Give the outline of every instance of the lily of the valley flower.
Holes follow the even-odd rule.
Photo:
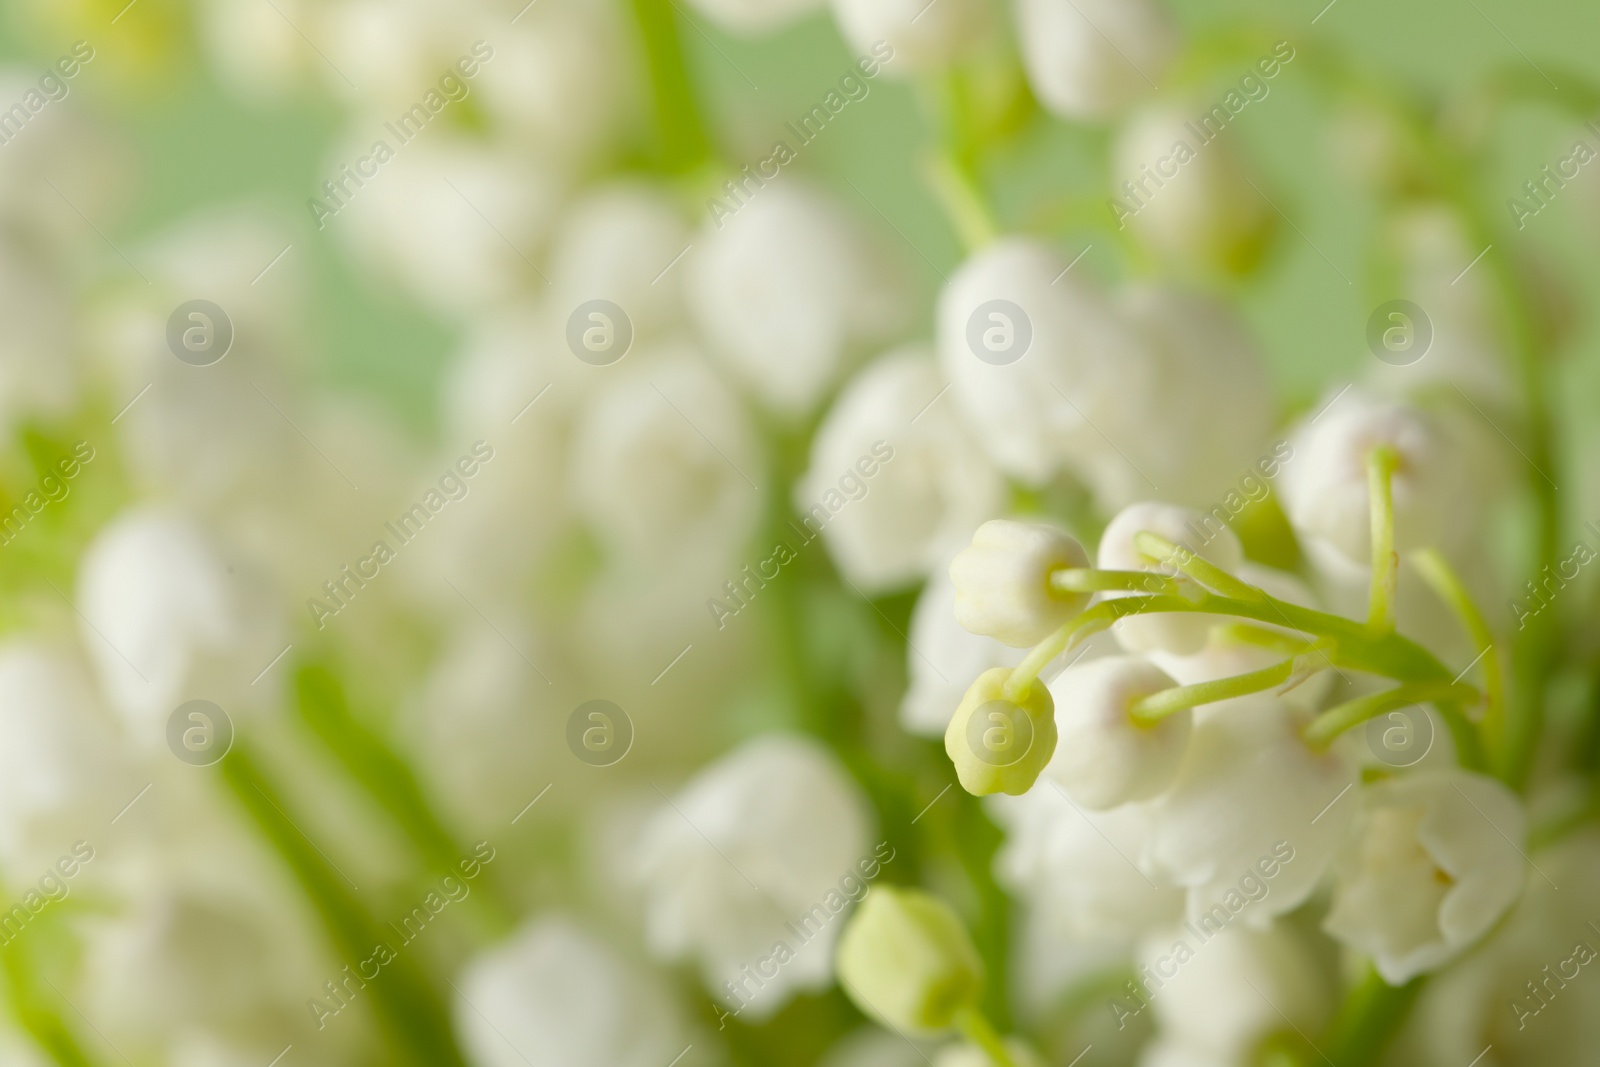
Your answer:
[[[952,560],[949,571],[956,590],[956,619],[969,632],[986,635],[1016,647],[1030,647],[1040,642],[1086,606],[1088,594],[1059,592],[1052,588],[1049,577],[1053,570],[1088,567],[1088,554],[1074,538],[1055,527],[993,519],[976,529],[970,546]]]
[[[949,723],[945,735],[945,751],[955,767],[962,788],[977,796],[999,793],[1018,795],[1029,790],[1050,760],[1058,741],[1050,691],[1035,678],[1025,693],[1014,700],[1006,691],[1013,669],[997,668],[984,672],[972,684]]]
[[[1179,43],[1166,13],[1150,0],[1019,0],[1017,7],[1019,42],[1030,85],[1045,107],[1061,117],[1079,121],[1103,119],[1154,90]]]
[[[1420,772],[1368,786],[1363,792],[1363,807],[1353,842],[1339,862],[1333,907],[1324,928],[1340,941],[1372,957],[1378,972],[1394,986],[1438,967],[1476,942],[1519,899],[1525,879],[1525,860],[1520,848],[1526,834],[1526,818],[1517,797],[1494,779],[1452,768]]]
[[[1168,675],[1143,657],[1116,655],[1067,668],[1050,683],[1059,738],[1057,751],[1047,771],[1081,806],[1097,811],[1153,797],[1171,785],[1189,743],[1193,716],[1189,708],[1152,723],[1137,722],[1130,713],[1135,701],[1176,685]]]
[[[975,1005],[983,982],[983,964],[964,926],[947,904],[926,892],[884,885],[875,888],[852,919],[839,943],[836,964],[841,983],[860,1009],[892,1028],[913,1033],[939,1032],[955,1026],[958,1013]]]

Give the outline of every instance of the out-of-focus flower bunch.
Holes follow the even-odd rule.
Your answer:
[[[1150,0],[482,0],[144,0],[23,5],[40,39],[78,42],[1,81],[0,188],[0,889],[0,1061],[30,1065],[618,1067],[737,1064],[1257,1067],[1582,1064],[1599,1044],[1599,744],[1593,578],[1600,528],[1582,525],[1588,428],[1573,419],[1573,304],[1508,237],[1579,176],[1576,150],[1503,209],[1484,187],[1500,107],[1600,105],[1573,75],[1561,100],[1524,73],[1427,101],[1373,79],[1301,23],[1184,26]],[[1310,241],[1235,129],[1292,90],[1320,116],[1333,164],[1373,218],[1366,282],[1378,309],[1347,330],[1362,369],[1292,391],[1278,384],[1246,314],[1287,245]],[[311,107],[332,126],[300,209],[211,208],[113,243],[137,186],[108,96],[151,92],[191,47],[222,89],[252,109]],[[314,241],[456,337],[425,433],[312,361]],[[717,112],[697,55],[749,80],[717,43],[828,31],[838,57],[803,108]],[[922,142],[894,181],[828,177],[809,145],[881,106],[903,107]],[[946,272],[890,219],[906,197],[936,205],[962,252]],[[1038,144],[1065,135],[1080,176],[1015,179]]]

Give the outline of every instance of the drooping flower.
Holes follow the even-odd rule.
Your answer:
[[[1050,583],[1050,573],[1055,570],[1088,567],[1088,556],[1081,544],[1065,532],[1051,526],[996,519],[985,523],[973,534],[971,544],[951,561],[949,573],[956,590],[955,617],[971,633],[986,635],[1014,647],[1029,647],[1038,643],[1086,607],[1088,594],[1058,591]]]
[[[507,942],[470,961],[456,984],[455,1027],[473,1067],[648,1067],[668,1062],[689,1044],[688,1029],[665,990],[640,969],[630,965],[593,935],[565,916],[548,915],[530,920]]]
[[[940,1032],[954,1026],[958,1012],[975,1005],[983,983],[983,964],[964,925],[947,904],[922,890],[880,886],[871,894],[849,924],[839,944],[836,966],[841,983],[860,1009],[890,1027],[912,1033]]]
[[[1145,658],[1134,656],[1105,657],[1065,669],[1048,685],[1054,702],[1059,745],[1046,773],[1061,784],[1076,802],[1092,810],[1105,810],[1156,796],[1172,784],[1189,743],[1193,714],[1188,708],[1150,724],[1134,721],[1131,706],[1140,699],[1173,687],[1175,681]]]
[[[1151,0],[1023,0],[1017,5],[1018,37],[1030,85],[1045,107],[1061,117],[1079,121],[1104,119],[1136,100],[1154,91],[1179,43],[1167,15]]]
[[[1057,732],[1050,693],[1041,681],[1034,679],[1024,695],[1015,700],[1005,693],[1012,669],[996,668],[985,672],[972,683],[945,731],[944,746],[964,789],[979,797],[995,793],[1022,794],[1031,788],[1057,748]]]
[[[850,902],[839,886],[865,891],[859,863],[873,860],[868,847],[869,815],[861,793],[834,758],[814,741],[772,733],[745,744],[709,767],[656,810],[640,834],[635,873],[645,893],[646,938],[653,951],[665,959],[697,961],[708,987],[755,1018],[772,1013],[798,991],[822,988],[831,976],[829,953],[844,923],[837,916]]]
[[[1451,767],[1417,772],[1363,788],[1362,808],[1351,843],[1337,865],[1333,905],[1323,927],[1339,941],[1371,957],[1380,974],[1394,986],[1433,969],[1469,948],[1505,914],[1523,891],[1526,861],[1520,847],[1526,836],[1526,818],[1516,797],[1496,780]]]
[[[929,352],[907,347],[881,357],[844,387],[813,439],[809,469],[794,489],[801,523],[820,525],[825,544],[846,577],[869,593],[893,589],[921,577],[965,543],[975,527],[1003,507],[1004,483],[941,395],[947,386]],[[824,503],[843,495],[837,511]]]

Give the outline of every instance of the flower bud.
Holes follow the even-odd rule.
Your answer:
[[[1175,560],[1152,561],[1134,545],[1139,532],[1151,532],[1229,572],[1235,570],[1243,559],[1243,550],[1236,534],[1212,516],[1166,503],[1145,502],[1129,505],[1113,518],[1102,535],[1097,556],[1098,567],[1108,570],[1147,570],[1172,576],[1179,575]],[[1125,650],[1137,652],[1163,651],[1181,655],[1193,654],[1205,647],[1214,618],[1201,614],[1165,613],[1123,618],[1112,629]],[[1107,600],[1122,595],[1108,592]]]
[[[842,984],[860,1009],[890,1027],[903,1032],[936,1032],[951,1028],[958,1012],[976,1004],[983,979],[983,964],[962,922],[943,901],[922,891],[884,885],[870,891],[842,934],[836,956],[836,969]]]
[[[980,796],[1001,792],[1016,796],[1028,791],[1053,755],[1058,737],[1049,690],[1037,678],[1019,703],[1008,698],[1003,691],[1013,669],[1001,667],[986,671],[972,683],[945,732],[945,750],[956,769],[961,785],[970,793]]]
[[[1056,721],[1063,743],[1048,770],[1079,805],[1094,810],[1106,810],[1128,802],[1149,799],[1171,786],[1189,743],[1193,713],[1186,709],[1149,724],[1133,721],[1129,711],[1136,700],[1175,686],[1173,679],[1149,661],[1137,656],[1116,656],[1094,660],[1062,672],[1048,687],[1057,704]]]
[[[1049,574],[1056,569],[1089,567],[1088,555],[1080,543],[1064,532],[1048,526],[993,519],[976,529],[971,544],[952,560],[949,573],[956,587],[955,618],[967,631],[988,636],[1015,647],[1029,647],[1041,641],[1088,605],[1088,594],[1057,592],[1050,587]]]

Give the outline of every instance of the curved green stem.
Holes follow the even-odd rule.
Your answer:
[[[1135,571],[1102,570],[1090,568],[1066,568],[1050,572],[1049,583],[1052,589],[1065,592],[1125,591],[1182,595],[1182,587],[1175,580],[1153,572]]]
[[[1322,713],[1304,729],[1303,738],[1315,748],[1326,749],[1338,735],[1351,728],[1392,710],[1426,702],[1468,700],[1478,697],[1475,690],[1452,683],[1435,683],[1403,684],[1397,687],[1351,700]]]
[[[1215,680],[1170,688],[1135,701],[1130,710],[1130,717],[1139,723],[1150,725],[1180,711],[1277,687],[1289,680],[1294,671],[1296,659],[1288,659],[1261,670]]]
[[[1483,662],[1486,709],[1481,727],[1484,744],[1497,770],[1503,769],[1504,754],[1505,706],[1504,680],[1500,662],[1493,649],[1493,636],[1480,610],[1473,601],[1463,582],[1443,556],[1433,549],[1425,549],[1412,556],[1412,561],[1419,573],[1441,599],[1454,611],[1473,643],[1479,650],[1478,658]]]
[[[1003,694],[1012,701],[1021,701],[1039,674],[1052,660],[1091,635],[1107,628],[1116,616],[1103,613],[1096,615],[1096,609],[1090,609],[1064,624],[1028,653],[1007,679]]]
[[[1372,449],[1367,459],[1371,554],[1371,583],[1369,597],[1368,625],[1375,631],[1388,631],[1393,629],[1394,602],[1398,559],[1394,550],[1394,517],[1392,481],[1400,459],[1392,448],[1380,445]]]
[[[1170,541],[1150,531],[1142,531],[1134,536],[1134,547],[1154,562],[1174,567],[1200,584],[1226,596],[1242,600],[1258,600],[1266,596],[1260,589],[1235,577],[1186,547]]]
[[[958,1012],[955,1019],[957,1027],[966,1038],[981,1049],[995,1067],[1017,1067],[1001,1037],[980,1010],[975,1007],[967,1007]]]
[[[1378,1061],[1384,1048],[1406,1019],[1426,979],[1421,976],[1402,986],[1391,986],[1370,968],[1365,978],[1347,992],[1344,1001],[1319,1046],[1323,1060],[1335,1067],[1365,1067]]]

